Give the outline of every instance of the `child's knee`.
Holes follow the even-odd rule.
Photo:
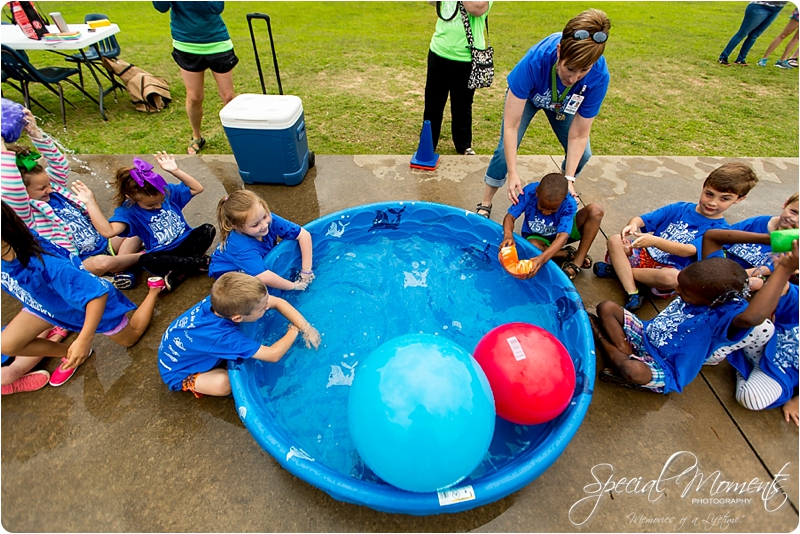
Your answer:
[[[616,302],[606,300],[599,303],[596,307],[597,312],[598,316],[602,318],[611,317],[616,317],[616,313],[620,307]]]
[[[624,246],[621,235],[616,233],[608,237],[607,246],[609,250],[622,250]]]
[[[620,368],[620,372],[623,378],[624,378],[630,382],[640,385],[644,385],[648,383],[652,380],[652,371],[645,363],[635,360],[627,360]]]
[[[604,208],[600,205],[596,203],[590,203],[582,209],[587,210],[587,219],[594,221],[601,221],[604,215]]]

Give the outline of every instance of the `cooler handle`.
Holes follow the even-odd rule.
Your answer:
[[[267,94],[265,86],[263,74],[253,30],[252,19],[261,19],[266,21],[270,42],[270,44],[279,93],[281,96],[283,94],[278,65],[271,27],[270,19],[269,15],[262,13],[249,13],[246,15],[248,24],[256,62],[261,84],[263,94]]]
[[[296,130],[297,141],[298,141],[302,140],[305,135],[305,122],[303,121],[302,120]]]

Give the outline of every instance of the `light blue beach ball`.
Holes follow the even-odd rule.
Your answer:
[[[423,334],[412,334],[395,338],[376,348],[359,367],[349,393],[348,417],[350,434],[357,449],[366,464],[383,480],[401,489],[414,492],[428,492],[446,488],[464,479],[479,465],[487,452],[493,436],[495,419],[494,399],[487,379],[479,365],[465,349],[445,338]]]

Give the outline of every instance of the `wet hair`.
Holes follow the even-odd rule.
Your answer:
[[[602,55],[607,41],[602,43],[595,42],[590,35],[589,39],[575,40],[574,33],[578,30],[586,30],[591,34],[601,31],[609,35],[611,24],[605,12],[595,9],[590,9],[581,13],[569,21],[563,30],[560,45],[560,61],[564,66],[574,69],[587,69],[597,62]]]
[[[24,184],[27,188],[30,184],[31,178],[46,172],[45,168],[41,164],[37,163],[30,171],[25,167],[17,165]],[[7,149],[15,153],[15,155],[25,156],[31,154],[31,149],[23,145],[13,144],[15,145],[8,145]]]
[[[726,163],[711,172],[703,183],[703,188],[709,187],[723,193],[732,193],[742,197],[746,196],[758,182],[758,178],[754,170],[748,165],[741,163]]]
[[[24,268],[28,267],[31,257],[35,256],[42,262],[42,256],[45,252],[32,233],[10,206],[4,200],[2,203],[2,214],[0,222],[2,225],[2,241],[13,249],[17,258]]]
[[[222,198],[219,202],[217,208],[217,219],[220,235],[220,244],[224,248],[229,234],[235,229],[244,225],[249,214],[258,203],[265,209],[267,214],[271,214],[266,201],[255,193],[249,190],[238,190]]]
[[[799,196],[797,192],[795,192],[785,201],[784,206],[784,207],[789,206],[789,205],[794,203],[798,203]]]
[[[116,172],[114,184],[117,190],[117,192],[113,199],[113,203],[118,207],[123,205],[130,200],[134,200],[139,197],[160,195],[163,194],[151,184],[145,180],[144,186],[139,186],[129,172],[134,168],[132,167],[125,167],[120,169]]]
[[[747,296],[746,291],[748,287],[748,276],[744,268],[734,261],[726,258],[712,257],[691,264],[679,273],[679,284],[710,301],[712,307],[737,297],[742,298]]]
[[[211,292],[211,304],[215,312],[224,317],[229,318],[235,315],[247,315],[252,313],[268,292],[265,284],[255,277],[239,272],[228,272],[219,277],[212,287]]]
[[[568,193],[568,182],[563,174],[557,173],[551,173],[544,176],[541,180],[537,189],[537,195],[539,198],[549,202],[562,202],[566,197]]]

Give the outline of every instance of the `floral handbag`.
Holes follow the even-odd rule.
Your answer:
[[[485,20],[486,28],[486,49],[482,50],[474,47],[474,42],[468,14],[462,2],[458,2],[462,20],[464,24],[472,59],[472,67],[467,86],[470,89],[477,89],[491,86],[494,77],[493,54],[493,49],[489,44],[488,15]]]

